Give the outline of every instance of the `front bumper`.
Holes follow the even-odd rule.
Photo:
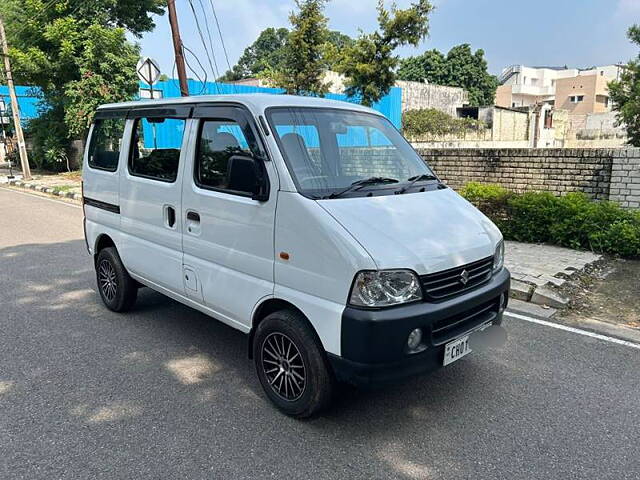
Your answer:
[[[446,343],[467,333],[488,322],[497,325],[501,324],[503,311],[506,306],[510,283],[510,274],[504,267],[499,273],[493,276],[489,282],[465,294],[437,303],[420,302],[388,309],[371,310],[346,307],[342,315],[341,357],[329,354],[328,357],[338,380],[362,386],[382,384],[410,376],[435,370],[442,365]],[[421,328],[423,333],[424,352],[409,354],[406,345],[408,335],[414,328]],[[505,303],[500,304],[502,297]]]

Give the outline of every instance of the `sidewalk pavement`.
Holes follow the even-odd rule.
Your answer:
[[[505,245],[505,264],[512,274],[512,286],[510,294],[513,300],[511,305],[517,305],[523,309],[534,309],[530,312],[549,317],[554,314],[556,310],[567,305],[568,300],[558,293],[557,288],[563,286],[567,280],[583,270],[588,266],[600,260],[602,256],[594,253],[553,246],[507,241]],[[23,183],[16,175],[16,179],[7,181],[8,170],[0,169],[0,183],[8,183],[12,186],[34,190],[44,193],[78,201],[82,199],[79,173],[51,175],[34,175],[32,180]]]
[[[505,265],[510,271],[512,276],[511,297],[522,302],[527,302],[548,307],[552,307],[545,316],[549,316],[554,313],[556,309],[565,307],[569,300],[558,293],[557,289],[586,268],[602,259],[602,255],[587,251],[581,251],[555,246],[506,241],[505,246]]]

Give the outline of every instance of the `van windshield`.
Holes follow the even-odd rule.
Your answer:
[[[392,194],[398,191],[416,191],[427,183],[438,183],[433,173],[422,159],[386,118],[373,114],[346,110],[323,108],[278,108],[270,108],[267,113],[272,130],[276,132],[277,141],[300,193],[313,198],[333,198],[349,196]]]

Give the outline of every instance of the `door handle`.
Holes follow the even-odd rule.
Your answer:
[[[169,205],[165,205],[164,209],[165,221],[166,225],[170,228],[172,229],[175,227],[176,219],[176,213],[174,207],[173,207]]]
[[[200,216],[198,212],[192,211],[187,211],[186,216],[186,227],[188,233],[195,236],[199,236],[201,232]]]
[[[187,220],[197,223],[201,222],[200,221],[200,215],[196,212],[192,211],[188,211],[190,212],[187,212]]]

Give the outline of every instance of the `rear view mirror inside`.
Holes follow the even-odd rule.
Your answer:
[[[330,131],[335,134],[346,134],[348,129],[347,125],[345,123],[341,122],[331,122],[330,125]]]

